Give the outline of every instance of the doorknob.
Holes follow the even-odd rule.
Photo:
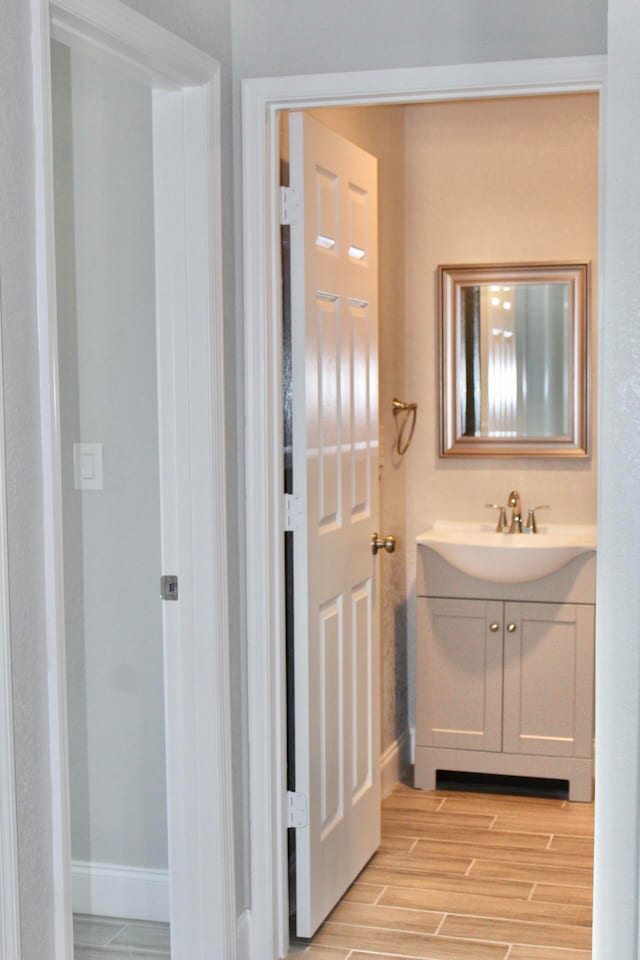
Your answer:
[[[373,554],[377,555],[378,551],[382,549],[389,553],[393,553],[395,551],[396,539],[393,535],[388,535],[383,538],[379,538],[377,532],[374,532],[371,537],[370,541]]]

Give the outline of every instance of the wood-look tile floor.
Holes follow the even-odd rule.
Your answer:
[[[401,784],[383,804],[381,847],[314,937],[312,943],[292,945],[291,960],[395,960],[591,960],[591,925],[593,846],[593,805],[560,800],[442,790],[422,792]]]

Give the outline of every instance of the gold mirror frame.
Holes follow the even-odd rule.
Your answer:
[[[584,458],[589,457],[590,407],[589,306],[590,264],[582,262],[439,266],[437,273],[438,307],[440,322],[440,457],[507,457]],[[563,281],[569,283],[569,368],[568,413],[569,431],[566,436],[542,437],[500,437],[462,436],[459,428],[461,391],[458,376],[461,369],[460,344],[460,287],[485,284],[546,283]]]

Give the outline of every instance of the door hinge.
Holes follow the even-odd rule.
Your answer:
[[[307,798],[304,794],[288,791],[287,794],[287,801],[288,819],[287,824],[288,828],[306,828],[308,820]]]
[[[300,209],[300,200],[298,192],[295,188],[289,187],[280,187],[280,225],[292,225],[297,223]]]
[[[301,518],[301,503],[299,498],[292,494],[284,494],[284,528],[285,532],[293,532],[298,528]]]

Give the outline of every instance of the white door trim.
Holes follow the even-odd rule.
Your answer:
[[[0,325],[0,956],[5,960],[20,960],[21,954],[17,837],[16,786],[14,755],[11,639],[9,601],[7,520],[3,383],[2,370],[2,338]]]
[[[288,945],[288,908],[285,795],[286,791],[285,747],[286,735],[284,665],[283,489],[280,315],[279,208],[278,201],[279,153],[278,112],[284,109],[534,95],[604,90],[607,57],[594,56],[273,78],[244,80],[242,110],[245,358],[246,467],[245,529],[251,533],[246,552],[248,657],[249,763],[251,830],[251,960],[273,960],[286,954]],[[601,119],[601,157],[604,164],[604,123]]]
[[[221,195],[220,63],[115,0],[32,0],[35,138],[37,307],[39,328],[49,705],[56,960],[72,960],[72,897],[66,700],[59,401],[58,397],[50,49],[51,35],[68,43],[88,43],[118,57],[153,86],[154,162],[156,225],[156,271],[164,281],[179,260],[189,276],[188,290],[175,311],[184,319],[179,369],[176,375],[177,394],[191,404],[179,427],[181,439],[177,494],[192,512],[190,539],[178,541],[181,571],[188,567],[193,578],[192,612],[194,643],[171,651],[173,669],[167,672],[167,681],[181,697],[180,731],[167,731],[168,736],[182,736],[180,776],[168,779],[170,847],[181,843],[180,876],[172,897],[182,915],[188,912],[190,933],[179,944],[173,960],[204,960],[212,956],[236,957],[236,929],[232,806],[224,433]],[[166,144],[181,154],[182,164],[174,165]],[[166,328],[172,321],[168,307],[158,320]]]

